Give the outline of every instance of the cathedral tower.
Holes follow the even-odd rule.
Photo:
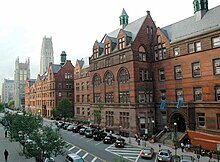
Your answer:
[[[42,44],[41,52],[40,67],[40,73],[41,75],[45,73],[46,72],[47,72],[49,65],[50,62],[54,63],[53,50],[52,37],[48,38],[45,36],[44,36]]]

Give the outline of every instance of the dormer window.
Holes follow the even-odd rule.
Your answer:
[[[121,38],[119,38],[118,41],[118,49],[120,50],[125,48],[125,38],[123,37]]]
[[[93,54],[95,60],[96,57],[97,59],[99,54],[98,48],[97,48],[93,50]]]
[[[105,54],[109,54],[111,52],[111,48],[110,43],[109,43],[105,45]]]
[[[174,56],[179,56],[180,54],[180,49],[178,48],[174,48]]]

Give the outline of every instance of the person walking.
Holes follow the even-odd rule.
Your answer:
[[[7,162],[8,156],[9,154],[7,150],[5,148],[4,154],[5,158],[5,162]]]
[[[5,132],[5,138],[7,138],[7,129]]]
[[[183,153],[184,151],[184,143],[181,143],[181,149]]]

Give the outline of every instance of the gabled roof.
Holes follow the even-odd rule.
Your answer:
[[[130,23],[126,26],[125,27],[123,30],[127,32],[125,33],[132,37],[132,41],[134,41],[143,23],[147,16],[148,15],[144,16]],[[122,28],[119,28],[115,30],[108,34],[106,34],[110,37],[117,38],[118,34],[121,29]]]
[[[220,6],[218,6],[216,7],[211,9],[207,11],[201,20],[197,20],[196,22],[196,17],[195,15],[180,21],[162,28],[161,29],[161,30],[168,38],[171,42],[176,41],[190,37],[198,35],[205,32],[219,28],[220,28]]]
[[[61,65],[59,64],[52,64],[52,67],[53,73],[57,73],[61,68]]]

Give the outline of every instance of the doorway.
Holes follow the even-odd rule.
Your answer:
[[[184,117],[179,113],[176,113],[172,115],[171,118],[170,123],[173,127],[175,122],[177,125],[177,131],[180,132],[185,132],[186,128],[186,125]]]

